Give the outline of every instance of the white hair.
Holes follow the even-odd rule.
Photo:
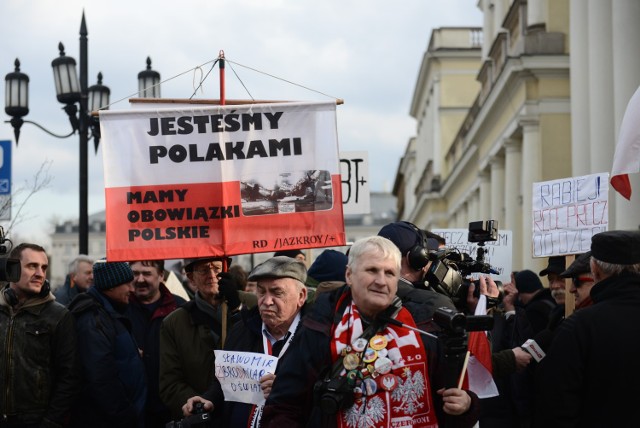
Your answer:
[[[348,259],[347,266],[354,270],[364,254],[371,251],[378,251],[382,254],[384,258],[389,258],[393,260],[396,266],[398,271],[400,271],[401,265],[401,254],[397,246],[390,240],[380,236],[375,235],[359,239],[351,246],[348,252]]]

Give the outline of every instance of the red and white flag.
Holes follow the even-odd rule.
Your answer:
[[[465,385],[468,385],[468,389],[477,394],[479,398],[488,398],[500,395],[499,394],[492,375],[492,361],[491,357],[492,353],[489,341],[485,331],[473,331],[469,333],[468,342],[468,349],[470,353],[467,369],[468,384],[465,380]],[[475,315],[486,315],[486,296],[481,294],[475,311]]]
[[[628,174],[640,172],[640,88],[638,88],[630,100],[628,104],[620,127],[618,140],[614,156],[610,182],[614,189],[624,197],[630,201],[632,190]]]

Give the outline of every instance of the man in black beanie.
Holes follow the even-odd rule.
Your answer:
[[[147,391],[145,369],[137,346],[131,332],[131,322],[125,315],[128,306],[130,294],[133,290],[133,273],[128,263],[120,262],[108,262],[103,259],[95,262],[93,266],[94,285],[85,293],[78,295],[70,304],[69,309],[76,318],[76,324],[78,335],[78,351],[81,363],[83,379],[83,390],[73,410],[71,423],[71,427],[114,427],[139,428],[145,427],[143,415]]]
[[[640,293],[640,231],[608,231],[593,235],[591,243],[591,269],[595,282],[590,294],[594,304],[578,311],[569,317],[559,326],[554,340],[539,368],[542,385],[548,386],[538,398],[538,408],[536,426],[543,427],[567,426],[596,427],[604,426],[627,427],[636,426],[634,411],[640,399],[640,373],[637,362],[640,355]]]

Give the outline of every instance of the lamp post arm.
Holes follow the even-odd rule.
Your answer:
[[[54,137],[63,139],[72,136],[75,132],[75,130],[72,130],[69,134],[65,135],[59,135],[52,132],[47,129],[41,125],[33,121],[23,119],[22,122],[25,123],[29,123],[39,128],[48,134]],[[11,123],[11,121],[4,121],[4,123]]]

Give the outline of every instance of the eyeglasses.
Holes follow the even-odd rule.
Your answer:
[[[222,271],[222,267],[214,265],[207,265],[209,266],[204,266],[197,269],[194,269],[194,272],[199,274],[202,275],[206,275],[212,272],[216,274]]]
[[[594,279],[590,277],[584,276],[586,277],[573,277],[572,280],[573,284],[575,288],[578,288],[586,282],[594,282]]]

